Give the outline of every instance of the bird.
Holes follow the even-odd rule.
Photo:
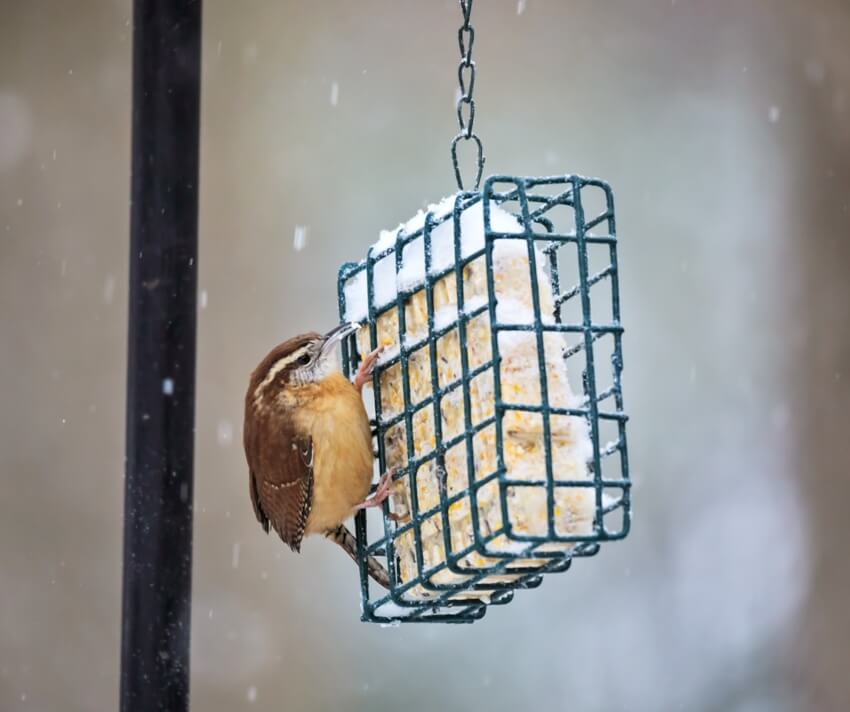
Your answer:
[[[304,536],[320,533],[341,546],[352,559],[358,562],[356,540],[343,523],[360,509],[380,506],[389,495],[394,471],[390,470],[381,476],[373,494],[369,496],[373,475],[374,457],[369,419],[362,398],[362,388],[370,380],[381,351],[377,349],[363,357],[352,382],[339,371],[335,355],[336,346],[360,327],[355,323],[343,323],[324,334],[310,332],[293,337],[274,347],[252,372],[245,398],[243,441],[249,472],[249,492],[255,515],[266,533],[273,529],[294,552],[299,553]],[[371,556],[367,562],[367,572],[382,586],[389,588],[387,571]]]

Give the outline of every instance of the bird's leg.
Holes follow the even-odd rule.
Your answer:
[[[354,384],[358,391],[362,391],[363,386],[371,380],[373,370],[384,347],[381,346],[365,356],[359,365],[354,377]]]
[[[370,497],[368,497],[362,502],[355,506],[354,512],[373,507],[380,506],[389,496],[391,488],[393,475],[396,469],[390,467],[380,478],[375,491]]]
[[[356,563],[360,563],[357,547],[356,539],[344,525],[341,525],[336,528],[325,532],[325,536],[339,545],[351,558]],[[385,568],[372,556],[367,556],[366,561],[367,572],[374,580],[386,589],[390,589],[389,575]]]

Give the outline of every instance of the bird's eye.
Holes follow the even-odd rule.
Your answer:
[[[306,366],[310,361],[311,359],[309,354],[305,353],[305,354],[299,357],[297,361],[298,365],[302,366]]]

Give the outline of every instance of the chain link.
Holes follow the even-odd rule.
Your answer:
[[[464,22],[458,32],[458,42],[461,58],[458,70],[459,97],[456,104],[456,109],[459,131],[451,143],[451,158],[458,187],[460,191],[464,190],[457,152],[459,142],[472,141],[476,147],[477,171],[474,188],[478,190],[483,172],[484,158],[482,142],[474,131],[475,111],[475,103],[473,96],[476,74],[476,64],[471,58],[475,35],[474,28],[469,24],[473,0],[459,0]]]

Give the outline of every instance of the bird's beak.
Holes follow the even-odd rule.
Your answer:
[[[351,322],[352,323],[344,323],[339,325],[324,335],[321,350],[321,354],[323,357],[330,353],[335,346],[347,337],[355,332],[360,328],[359,324]]]

